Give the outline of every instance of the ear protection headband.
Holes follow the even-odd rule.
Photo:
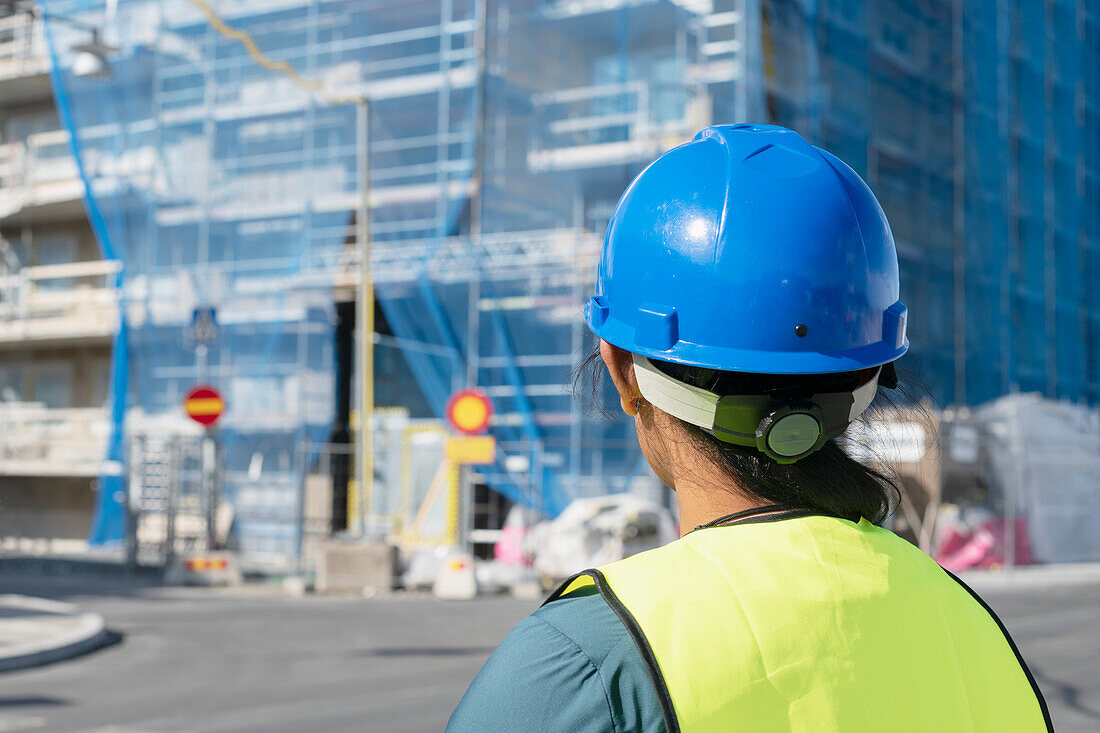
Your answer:
[[[767,395],[721,395],[682,382],[661,371],[646,357],[633,353],[636,379],[642,396],[653,405],[686,422],[706,429],[722,441],[757,449],[781,464],[791,464],[819,449],[828,440],[841,434],[851,422],[868,408],[876,393],[881,375],[886,386],[892,379],[881,367],[869,381],[850,392],[816,394],[803,401],[786,401]]]

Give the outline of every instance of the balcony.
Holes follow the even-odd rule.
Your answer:
[[[42,31],[42,24],[28,13],[17,13],[0,18],[0,88],[6,103],[16,103],[49,98],[51,92],[48,75],[49,63]]]
[[[532,148],[528,154],[528,165],[533,172],[573,170],[645,161],[689,137],[705,120],[706,100],[687,87],[668,84],[651,84],[641,80],[572,88],[536,95],[534,99],[538,123]]]
[[[23,268],[12,274],[0,275],[0,350],[21,348],[28,345],[72,345],[107,340],[117,333],[119,325],[119,303],[114,281],[121,265],[118,261],[105,260]]]
[[[49,408],[37,402],[0,402],[0,476],[38,476],[93,477],[99,475],[103,467],[110,427],[106,410],[102,408]]]
[[[69,147],[69,133],[65,130],[53,130],[27,136],[25,140],[16,140],[0,145],[0,223],[13,224],[70,217],[82,217],[84,187],[79,178],[77,168]]]

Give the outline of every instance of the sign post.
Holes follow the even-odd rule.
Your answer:
[[[218,447],[212,433],[212,427],[224,410],[224,401],[215,388],[201,384],[191,390],[186,397],[184,405],[188,416],[206,428],[201,447],[201,483],[202,499],[205,504],[207,550],[214,549],[216,533],[214,524],[216,520],[219,490],[217,484],[217,457]],[[186,335],[195,350],[197,379],[203,383],[208,377],[208,351],[210,346],[218,343],[220,337],[216,308],[212,306],[201,306],[193,309],[191,322]]]
[[[205,382],[207,378],[208,364],[208,351],[210,346],[216,344],[219,340],[219,332],[216,307],[196,307],[193,311],[190,325],[186,330],[186,338],[195,349],[197,379],[201,382]]]
[[[201,450],[201,478],[202,494],[206,510],[206,550],[214,550],[216,536],[215,527],[219,490],[217,484],[217,445],[212,433],[213,426],[225,410],[225,404],[219,392],[213,387],[206,385],[199,385],[190,390],[184,399],[184,408],[188,416],[205,427]]]
[[[465,480],[461,482],[462,494],[460,498],[458,544],[463,550],[467,550],[469,533],[473,523],[473,486],[470,480],[467,466],[492,464],[496,459],[496,442],[493,436],[485,434],[489,427],[493,412],[492,402],[485,392],[477,389],[465,389],[452,395],[446,406],[446,417],[449,424],[459,435],[448,437],[445,447],[445,457],[448,462],[466,472]]]

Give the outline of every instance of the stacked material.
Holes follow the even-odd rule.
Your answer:
[[[1046,563],[1100,561],[1100,410],[1080,404],[1044,399],[1038,394],[1007,395],[977,409],[977,416],[986,434],[992,478],[1004,491],[1004,514],[1011,528],[1016,517],[1026,516],[1028,537],[1035,561]]]
[[[600,566],[673,541],[680,536],[668,510],[656,503],[632,494],[620,494],[574,500],[555,520],[535,525],[527,539],[527,547],[534,556],[534,567],[539,576],[548,582],[563,579],[585,569]]]

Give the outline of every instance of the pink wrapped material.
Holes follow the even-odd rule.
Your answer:
[[[939,564],[951,573],[969,569],[986,569],[1002,567],[1005,563],[1006,533],[1007,522],[1004,518],[998,517],[984,520],[973,528],[960,524],[949,524],[941,529],[938,547],[933,556]],[[1028,540],[1026,517],[1017,517],[1015,523],[1015,550],[1014,561],[1016,565],[1028,565],[1033,562],[1030,544]]]
[[[520,523],[512,524],[506,523],[494,548],[494,556],[496,560],[506,564],[530,566],[533,561],[523,551],[524,540],[530,529]]]

